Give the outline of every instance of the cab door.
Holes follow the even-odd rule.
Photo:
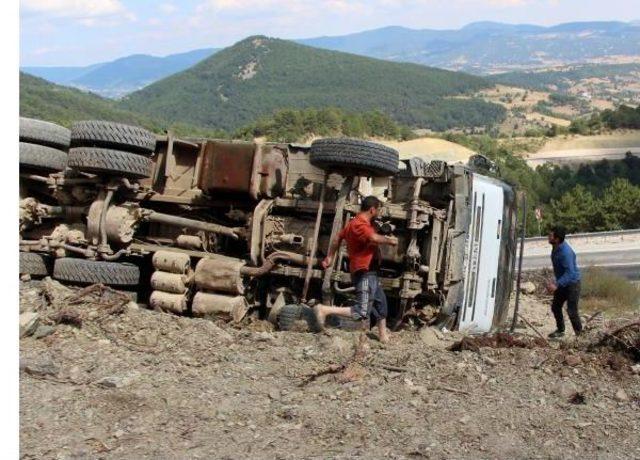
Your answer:
[[[471,198],[472,209],[467,242],[465,250],[465,270],[463,303],[458,316],[458,329],[478,333],[490,331],[492,326],[495,306],[503,213],[504,190],[489,179],[479,175],[474,175],[472,181],[472,189]]]

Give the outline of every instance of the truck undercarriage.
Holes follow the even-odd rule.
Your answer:
[[[353,289],[344,247],[330,268],[323,270],[319,264],[340,228],[358,211],[360,198],[371,193],[383,199],[377,231],[397,235],[400,244],[382,249],[380,280],[390,302],[392,320],[398,326],[404,319],[451,328],[463,326],[482,331],[499,326],[506,315],[515,250],[515,217],[513,191],[506,184],[481,176],[464,166],[414,159],[399,162],[397,152],[376,143],[346,139],[322,139],[308,145],[175,138],[171,134],[149,140],[151,135],[136,127],[104,122],[80,122],[72,129],[68,154],[62,167],[29,157],[28,149],[52,149],[46,136],[21,136],[20,241],[22,272],[34,275],[50,273],[59,281],[82,284],[102,283],[137,292],[151,307],[178,314],[223,317],[238,321],[252,311],[286,328],[280,314],[285,306],[314,298],[328,304],[345,305],[352,301]],[[25,127],[42,133],[49,123],[24,119]],[[66,151],[62,142],[56,151]]]

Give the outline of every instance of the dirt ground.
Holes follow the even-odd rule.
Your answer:
[[[619,130],[610,133],[590,136],[569,136],[557,137],[547,141],[544,145],[538,152],[540,153],[561,150],[570,150],[612,148],[632,148],[640,146],[640,133],[636,131],[630,131]]]
[[[377,142],[395,149],[398,151],[401,159],[409,159],[414,157],[418,157],[427,161],[435,159],[441,160],[453,163],[456,162],[466,162],[470,156],[475,153],[471,150],[459,144],[442,139],[425,137],[406,141],[375,140]]]
[[[151,311],[107,297],[73,304],[67,291],[54,289],[46,282],[21,282],[21,312],[37,310],[41,323],[35,334],[20,340],[20,433],[21,458],[123,458],[127,459],[240,458],[475,458],[640,458],[640,375],[633,361],[616,352],[601,348],[591,351],[587,345],[608,322],[592,321],[593,329],[577,342],[570,333],[565,341],[534,348],[481,348],[456,352],[446,349],[462,337],[457,333],[440,333],[430,329],[393,333],[391,345],[383,346],[371,337],[360,344],[360,333],[334,330],[319,334],[271,331],[266,323],[256,321],[241,328]],[[523,297],[522,314],[545,335],[553,329],[547,306],[533,297]],[[363,358],[344,372],[331,372],[353,359],[355,347]],[[518,328],[520,334],[533,334],[530,329]]]

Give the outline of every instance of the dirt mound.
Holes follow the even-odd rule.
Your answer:
[[[634,373],[632,362],[610,343],[589,351],[588,345],[603,338],[597,334],[624,325],[610,322],[579,339],[537,347],[534,334],[524,329],[515,337],[501,336],[474,343],[479,349],[451,352],[446,349],[463,338],[458,332],[426,333],[410,329],[391,334],[391,344],[384,345],[359,332],[331,330],[321,334],[273,331],[268,323],[250,319],[239,328],[139,308],[113,291],[96,287],[81,292],[47,281],[21,284],[21,313],[39,317],[37,332],[20,339],[20,449],[24,458],[210,458],[214,451],[216,458],[534,458],[626,458],[640,448],[637,435],[640,388],[640,376]],[[546,334],[552,326],[541,313],[549,308],[527,297],[521,312]],[[631,327],[613,335],[627,341]]]
[[[548,347],[549,343],[545,340],[539,337],[518,337],[511,334],[503,333],[498,333],[491,335],[486,335],[478,337],[465,337],[461,340],[453,344],[449,349],[451,351],[461,351],[468,350],[478,352],[482,347],[497,348],[524,348],[529,349],[539,347]]]
[[[600,336],[601,338],[589,346],[590,351],[598,351],[604,348],[617,352],[637,362],[640,362],[640,317],[617,325],[606,330],[601,331]]]

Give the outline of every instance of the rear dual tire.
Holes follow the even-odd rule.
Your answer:
[[[56,149],[65,151],[69,149],[71,133],[70,130],[59,125],[41,120],[22,117],[20,117],[19,124],[19,138],[20,142],[45,146]]]
[[[66,168],[67,162],[67,153],[61,150],[46,146],[23,142],[19,142],[19,164],[21,169],[49,172],[57,172],[62,171]]]
[[[135,153],[111,149],[90,147],[80,147],[70,149],[68,159],[68,166],[82,172],[101,175],[111,175],[132,178],[146,178],[150,175],[152,164],[150,158]]]
[[[134,179],[148,178],[151,174],[152,162],[149,156],[155,150],[156,139],[154,134],[140,127],[98,120],[75,122],[71,130],[71,148],[69,152],[69,166],[79,171],[97,175],[123,177]]]
[[[72,126],[70,139],[71,147],[95,147],[106,148],[138,153],[145,155],[151,154],[155,150],[156,142],[155,135],[146,129],[137,126],[97,120],[75,122]]]

